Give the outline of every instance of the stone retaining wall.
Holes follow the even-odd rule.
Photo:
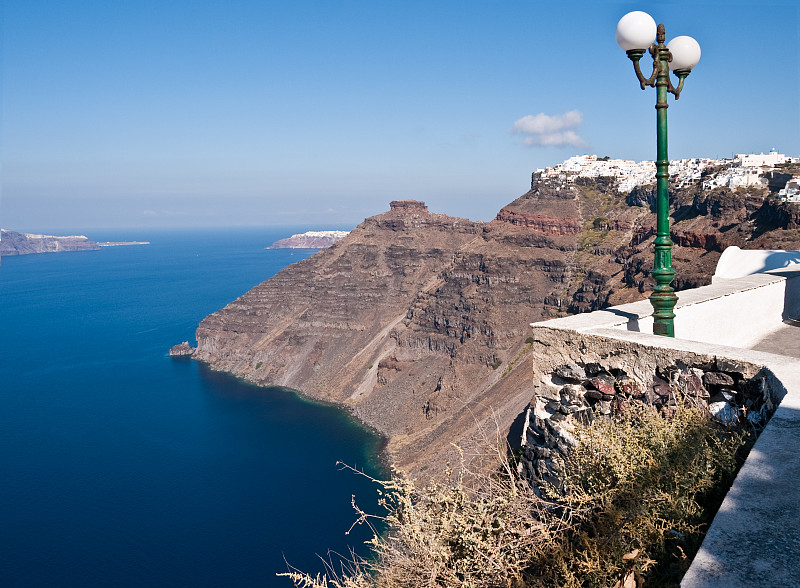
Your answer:
[[[782,385],[767,368],[714,355],[645,346],[641,344],[563,330],[538,327],[534,331],[532,347],[535,395],[526,413],[521,442],[522,451],[518,467],[520,472],[537,485],[543,482],[558,484],[561,460],[575,443],[572,433],[575,421],[589,422],[623,412],[633,403],[646,403],[668,413],[682,402],[708,410],[710,415],[726,425],[741,423],[760,433],[785,392]]]

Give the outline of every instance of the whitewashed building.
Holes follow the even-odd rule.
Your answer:
[[[718,187],[738,188],[752,186],[767,186],[768,180],[762,175],[778,164],[789,162],[800,162],[800,158],[787,157],[773,149],[767,154],[739,154],[733,159],[694,158],[670,161],[669,172],[672,185],[679,188],[700,180],[710,166],[724,166],[724,169],[703,181],[702,188],[708,190]],[[540,177],[556,179],[563,182],[572,183],[578,178],[594,178],[605,177],[615,179],[619,192],[629,192],[638,186],[656,183],[656,166],[652,160],[637,162],[630,160],[599,158],[595,155],[584,154],[572,157],[555,166],[537,170]]]

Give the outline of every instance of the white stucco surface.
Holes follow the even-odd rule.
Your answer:
[[[711,285],[677,293],[678,297],[674,322],[676,338],[746,348],[754,344],[770,332],[779,328],[789,319],[800,319],[800,266],[778,273],[755,274],[735,279],[722,280]],[[611,328],[635,332],[652,333],[652,307],[648,299],[639,302],[613,307],[590,313],[580,314],[536,324],[546,324],[585,332],[598,329]]]
[[[787,269],[800,264],[800,251],[786,250],[744,250],[732,245],[724,250],[718,262],[715,273],[712,279],[712,283],[716,283],[720,279],[729,279],[742,277],[748,275],[776,270]]]

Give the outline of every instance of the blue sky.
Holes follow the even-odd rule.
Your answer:
[[[387,209],[390,199],[424,199],[432,211],[484,221],[528,189],[532,171],[584,152],[638,160],[655,158],[655,90],[640,91],[630,63],[613,39],[617,20],[630,10],[644,10],[666,25],[667,38],[687,33],[699,41],[703,54],[679,101],[669,100],[670,157],[730,157],[732,153],[777,150],[800,156],[800,10],[795,0],[658,2],[418,1],[250,1],[5,0],[2,18],[2,190],[0,227],[29,231],[75,227],[231,226],[244,225],[351,225]],[[514,133],[515,125],[530,130],[554,128],[564,144],[546,134]]]

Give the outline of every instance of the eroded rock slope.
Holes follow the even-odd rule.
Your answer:
[[[392,201],[390,211],[367,219],[332,247],[287,268],[202,321],[197,331],[196,358],[255,383],[292,387],[308,397],[343,404],[389,439],[387,451],[396,466],[414,475],[437,472],[454,458],[453,442],[469,454],[473,442],[496,427],[503,433],[532,398],[529,328],[531,322],[642,298],[649,293],[653,235],[652,188],[638,188],[628,195],[618,193],[612,181],[603,180],[566,183],[534,175],[532,190],[502,209],[491,223],[480,223],[429,212],[419,201]],[[678,287],[686,288],[708,283],[719,255],[726,245],[755,248],[800,248],[797,208],[775,202],[766,191],[701,190],[691,187],[673,195],[674,262]]]

